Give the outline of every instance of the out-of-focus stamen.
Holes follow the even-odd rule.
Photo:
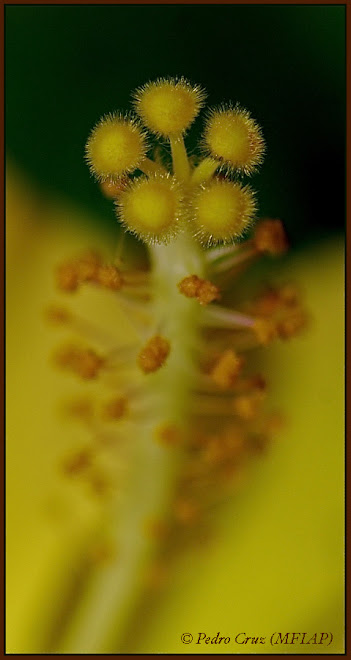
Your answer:
[[[216,305],[205,310],[203,320],[204,325],[208,327],[216,327],[226,329],[236,328],[253,328],[255,323],[255,319],[242,313],[227,309]]]

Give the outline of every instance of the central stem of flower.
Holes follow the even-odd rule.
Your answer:
[[[150,378],[150,384],[158,394],[158,415],[164,415],[164,420],[179,424],[183,423],[187,405],[188,391],[194,377],[194,349],[197,344],[197,339],[201,309],[196,301],[191,300],[180,294],[177,284],[185,277],[191,274],[203,275],[204,261],[203,254],[193,239],[184,232],[169,246],[159,245],[152,248],[153,275],[154,289],[154,316],[157,324],[157,331],[171,342],[171,350],[166,366]]]
[[[201,308],[196,301],[185,298],[179,291],[177,285],[184,277],[192,274],[203,275],[204,259],[198,246],[191,237],[184,232],[170,246],[160,245],[151,248],[153,298],[152,313],[155,323],[154,333],[162,334],[170,343],[171,350],[166,363],[157,373],[144,375],[150,406],[146,418],[134,426],[136,433],[129,440],[133,448],[126,492],[116,508],[116,515],[113,523],[117,549],[116,559],[110,565],[97,567],[63,642],[62,652],[76,653],[118,652],[118,645],[131,612],[135,606],[145,584],[145,576],[149,562],[155,552],[155,541],[145,533],[146,523],[165,518],[172,500],[182,450],[163,446],[157,442],[157,430],[163,425],[174,424],[181,430],[185,427],[191,390],[195,376],[194,352],[197,342],[200,323]]]

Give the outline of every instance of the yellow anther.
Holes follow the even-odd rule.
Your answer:
[[[294,306],[298,303],[299,299],[299,295],[298,291],[296,287],[288,284],[280,288],[279,295],[283,303],[288,307]]]
[[[76,346],[72,345],[67,345],[58,349],[55,355],[55,360],[57,364],[61,367],[65,368],[69,368],[73,363],[76,358],[78,350]]]
[[[252,313],[261,317],[275,317],[277,320],[282,314],[286,314],[287,310],[290,312],[297,310],[299,303],[299,295],[296,287],[290,285],[286,285],[278,289],[269,288],[262,293],[253,303],[249,308]]]
[[[78,284],[93,281],[96,275],[99,265],[101,261],[100,257],[96,253],[92,251],[88,251],[76,259],[73,263],[77,276]]]
[[[260,406],[264,396],[263,392],[257,391],[247,395],[243,395],[236,397],[233,403],[233,407],[237,415],[244,420],[248,421],[255,418],[258,414],[260,410]]]
[[[46,317],[48,321],[56,325],[64,325],[70,322],[72,318],[70,311],[66,307],[55,305],[53,305],[46,309]]]
[[[137,121],[132,118],[114,114],[110,114],[103,117],[93,130],[87,142],[86,149],[86,158],[92,172],[99,182],[108,180],[118,182],[122,175],[135,170],[145,157],[147,150],[147,144],[145,135]]]
[[[115,199],[125,189],[129,182],[129,177],[125,176],[117,180],[113,181],[107,180],[100,183],[100,188],[105,197],[109,199]]]
[[[144,529],[145,535],[149,538],[160,541],[160,540],[164,540],[167,535],[168,531],[168,526],[165,521],[158,519],[147,519],[144,524]]]
[[[98,268],[101,262],[101,257],[93,251],[88,251],[77,258],[66,261],[58,267],[56,272],[58,288],[66,292],[76,291],[79,285],[84,282],[91,281],[95,278]]]
[[[72,292],[77,290],[79,283],[79,276],[77,267],[75,262],[67,262],[58,266],[56,273],[56,282],[58,287],[61,291],[68,292]]]
[[[104,364],[104,359],[97,355],[96,352],[90,349],[86,349],[81,351],[75,360],[74,369],[78,375],[87,380],[94,379],[97,377],[100,371]]]
[[[101,265],[97,270],[95,278],[97,284],[98,284],[104,288],[116,291],[120,290],[123,284],[123,278],[120,271],[115,266],[111,265]]]
[[[206,305],[216,300],[220,299],[220,293],[219,288],[208,280],[202,280],[199,287],[198,292],[196,296],[201,305]]]
[[[278,256],[285,253],[288,248],[288,244],[286,234],[282,222],[277,219],[267,219],[267,220],[260,221],[255,230],[253,239],[256,249],[260,252]]]
[[[183,215],[183,197],[181,189],[173,177],[155,175],[148,178],[142,177],[134,180],[127,190],[120,195],[117,204],[118,216],[125,228],[150,243],[167,243],[171,237],[175,235],[180,228]]]
[[[116,421],[122,418],[126,415],[128,408],[128,402],[126,398],[127,397],[119,396],[110,400],[104,404],[102,412],[104,418],[108,421]]]
[[[203,452],[203,460],[208,464],[212,466],[220,464],[226,464],[234,459],[236,460],[243,453],[244,445],[244,436],[237,428],[228,427],[221,433],[217,435],[211,436],[206,441]]]
[[[94,495],[104,498],[110,494],[112,490],[112,485],[103,472],[97,469],[89,474],[89,479],[88,483]]]
[[[197,85],[193,86],[183,78],[175,79],[161,79],[148,83],[136,90],[133,96],[135,109],[146,126],[159,136],[167,137],[181,134],[187,129],[198,114],[203,104],[205,96],[204,91]]]
[[[199,301],[201,305],[206,305],[215,300],[220,299],[220,293],[219,288],[208,280],[203,279],[194,274],[185,278],[179,282],[178,287],[180,292],[187,297],[191,298],[195,298]]]
[[[251,303],[249,303],[248,308],[251,313],[260,317],[272,317],[282,308],[282,303],[279,290],[273,288],[269,288],[264,291]]]
[[[199,286],[201,279],[196,275],[192,275],[187,277],[186,277],[178,283],[178,287],[180,292],[187,297],[192,298],[197,297]]]
[[[154,372],[163,366],[170,352],[170,342],[162,336],[156,335],[149,340],[140,352],[138,356],[138,365],[142,371],[146,374]]]
[[[201,189],[194,197],[194,234],[203,244],[210,245],[231,242],[235,239],[239,238],[248,227],[253,218],[256,208],[253,191],[247,186],[243,187],[239,184],[223,179],[216,179]]]
[[[91,420],[93,416],[93,405],[91,400],[87,398],[81,398],[77,399],[67,402],[64,409],[66,413],[75,418],[84,422],[87,422]]]
[[[174,513],[176,520],[182,524],[186,525],[191,524],[198,520],[200,512],[199,504],[190,499],[182,498],[178,498],[174,504]]]
[[[206,125],[203,139],[205,148],[209,155],[221,161],[231,168],[243,172],[248,175],[252,173],[262,161],[265,147],[261,130],[257,123],[253,120],[249,112],[237,106],[225,108],[215,109],[210,112]]]
[[[76,266],[79,278],[81,282],[85,282],[93,280],[96,276],[97,270],[102,262],[102,259],[100,254],[92,250],[88,250],[79,256],[76,261]]]
[[[164,424],[157,428],[155,432],[155,436],[158,442],[163,445],[168,447],[177,446],[181,443],[182,439],[182,435],[179,429],[176,425],[172,424]]]
[[[259,374],[257,374],[257,375],[249,377],[246,381],[243,381],[243,389],[262,391],[266,390],[267,386],[266,380]]]
[[[263,432],[256,432],[251,435],[250,440],[250,448],[252,452],[259,454],[263,453],[266,449],[269,441],[269,439],[265,433]]]
[[[259,318],[255,320],[253,325],[253,329],[259,342],[263,345],[266,345],[272,341],[277,337],[277,331],[276,324],[272,320],[263,318]]]
[[[73,346],[67,346],[57,352],[56,357],[56,361],[59,366],[71,370],[85,380],[90,380],[96,378],[98,375],[105,362],[96,352],[91,349],[84,349]]]
[[[208,465],[213,466],[218,465],[226,456],[225,446],[221,443],[219,438],[214,436],[208,439],[202,453],[202,460]]]
[[[228,389],[234,384],[240,372],[243,365],[243,359],[235,353],[232,349],[227,349],[220,357],[212,369],[211,376],[214,382],[222,389]]]
[[[301,332],[305,328],[307,323],[307,319],[305,314],[301,309],[297,308],[284,318],[277,323],[277,331],[280,338],[284,339],[288,339],[295,336]]]
[[[91,449],[86,448],[74,453],[74,454],[64,460],[62,466],[63,470],[66,474],[74,476],[81,473],[90,468],[92,464],[93,456]]]

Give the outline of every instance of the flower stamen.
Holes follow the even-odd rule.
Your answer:
[[[161,368],[164,364],[170,352],[170,345],[169,341],[160,335],[156,335],[150,339],[140,352],[138,356],[138,365],[142,371],[146,374],[154,372]]]

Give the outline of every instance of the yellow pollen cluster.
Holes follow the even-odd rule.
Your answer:
[[[205,94],[199,86],[193,86],[184,79],[160,79],[153,82],[149,83],[134,92],[134,105],[135,109],[147,127],[153,132],[160,136],[167,137],[182,134],[189,126],[198,114],[203,104]]]
[[[263,345],[267,345],[277,337],[277,331],[275,323],[272,319],[264,318],[257,318],[253,326],[253,329],[259,342]]]
[[[101,192],[105,195],[104,196],[110,199],[116,199],[121,192],[125,189],[128,184],[129,180],[127,176],[123,176],[116,181],[106,180],[101,182],[100,185]]]
[[[181,432],[177,426],[173,424],[163,424],[157,428],[155,432],[156,440],[162,445],[168,447],[172,447],[181,445],[182,437]]]
[[[101,262],[101,257],[92,251],[88,251],[76,259],[66,261],[58,266],[56,273],[56,281],[59,289],[65,292],[71,292],[76,291],[83,282],[91,281],[96,275],[99,266]]]
[[[154,372],[161,368],[164,364],[170,352],[170,342],[162,336],[156,335],[149,340],[140,352],[138,356],[138,365],[142,371],[146,374]]]
[[[65,459],[62,466],[65,473],[72,475],[77,474],[91,467],[93,458],[91,450],[85,448],[78,451],[73,454]]]
[[[249,394],[238,396],[234,401],[234,409],[237,415],[242,419],[248,421],[253,419],[258,416],[260,411],[260,407],[265,395],[263,391],[255,391]]]
[[[291,310],[291,313],[287,315],[277,323],[277,331],[280,338],[285,340],[295,336],[305,329],[307,322],[307,318],[305,312],[299,308]]]
[[[201,278],[194,274],[185,278],[178,283],[178,288],[181,293],[187,297],[197,299],[201,305],[206,305],[220,298],[220,293],[219,288],[208,280]]]
[[[174,506],[174,513],[176,520],[180,523],[184,525],[193,524],[198,518],[200,514],[199,504],[191,499],[187,499],[182,496],[175,501]]]
[[[96,275],[95,282],[104,288],[109,289],[114,291],[118,291],[122,286],[123,282],[123,278],[118,268],[112,265],[101,265],[98,269]]]
[[[261,130],[245,109],[230,106],[210,111],[202,140],[206,157],[188,156],[183,135],[199,113],[204,103],[205,93],[199,85],[193,85],[183,78],[161,78],[140,87],[133,94],[134,109],[140,118],[111,114],[103,117],[91,133],[86,146],[86,157],[91,170],[100,183],[104,196],[115,200],[118,219],[125,229],[149,244],[168,243],[180,232],[190,233],[199,242],[206,246],[237,241],[251,224],[256,211],[253,191],[248,187],[231,181],[225,173],[215,174],[225,164],[230,172],[250,175],[263,160],[264,144]],[[153,149],[153,159],[148,156],[147,130],[169,141],[172,160],[171,167],[164,165],[158,145]],[[74,276],[67,269],[61,279],[66,278],[66,290],[74,290],[75,284]]]
[[[202,456],[204,463],[217,468],[221,466],[227,469],[233,461],[235,462],[242,457],[244,446],[244,437],[236,427],[228,427],[224,432],[204,438],[203,452]]]
[[[59,265],[56,274],[56,280],[58,288],[62,291],[67,292],[74,292],[84,283],[91,283],[115,291],[119,290],[123,284],[123,278],[121,272],[113,265],[103,264],[101,256],[91,250],[74,259],[76,260],[71,259]]]
[[[59,325],[65,325],[71,321],[72,317],[69,311],[64,307],[56,305],[51,305],[46,311],[46,317],[52,324]]]
[[[98,376],[100,371],[105,364],[105,360],[92,349],[85,349],[74,346],[67,346],[58,351],[55,357],[58,365],[63,368],[68,369],[75,373],[83,379],[88,380],[94,379]]]
[[[302,308],[298,291],[292,285],[285,285],[279,289],[269,288],[255,301],[247,308],[256,315],[253,329],[259,342],[264,345],[277,338],[285,340],[297,335],[305,328],[308,320],[305,310]]]
[[[178,229],[181,222],[183,209],[182,202],[182,191],[174,178],[160,175],[141,177],[135,180],[126,191],[121,194],[117,202],[118,214],[122,223],[128,230],[149,242],[153,243],[168,242]]]
[[[80,397],[75,399],[67,401],[65,404],[63,409],[66,415],[78,421],[82,421],[84,423],[90,422],[93,417],[94,411],[92,402],[89,398],[85,397]]]
[[[213,158],[218,159],[230,168],[246,174],[251,174],[262,161],[264,152],[264,142],[261,130],[255,121],[251,118],[250,113],[236,106],[235,108],[224,108],[210,112],[206,125],[203,140],[205,149]]]
[[[256,207],[253,193],[248,186],[243,187],[239,184],[223,179],[217,179],[201,188],[194,198],[194,224],[198,235],[203,243],[207,244],[226,243],[240,237],[247,228],[254,214]]]
[[[236,354],[232,349],[225,350],[215,364],[212,370],[211,375],[214,382],[222,389],[228,389],[235,383],[243,365],[243,359]]]
[[[288,243],[285,231],[282,222],[277,219],[266,219],[259,222],[255,230],[253,239],[256,249],[260,252],[278,256],[285,253],[288,248]]]
[[[105,403],[103,407],[102,413],[104,418],[108,421],[116,421],[120,419],[125,416],[127,412],[128,404],[126,397],[122,396],[117,396]]]
[[[145,156],[147,149],[146,137],[143,131],[134,119],[113,114],[109,114],[101,119],[90,135],[86,145],[86,159],[94,176],[101,182],[108,180],[115,182],[125,174],[137,168]]]

